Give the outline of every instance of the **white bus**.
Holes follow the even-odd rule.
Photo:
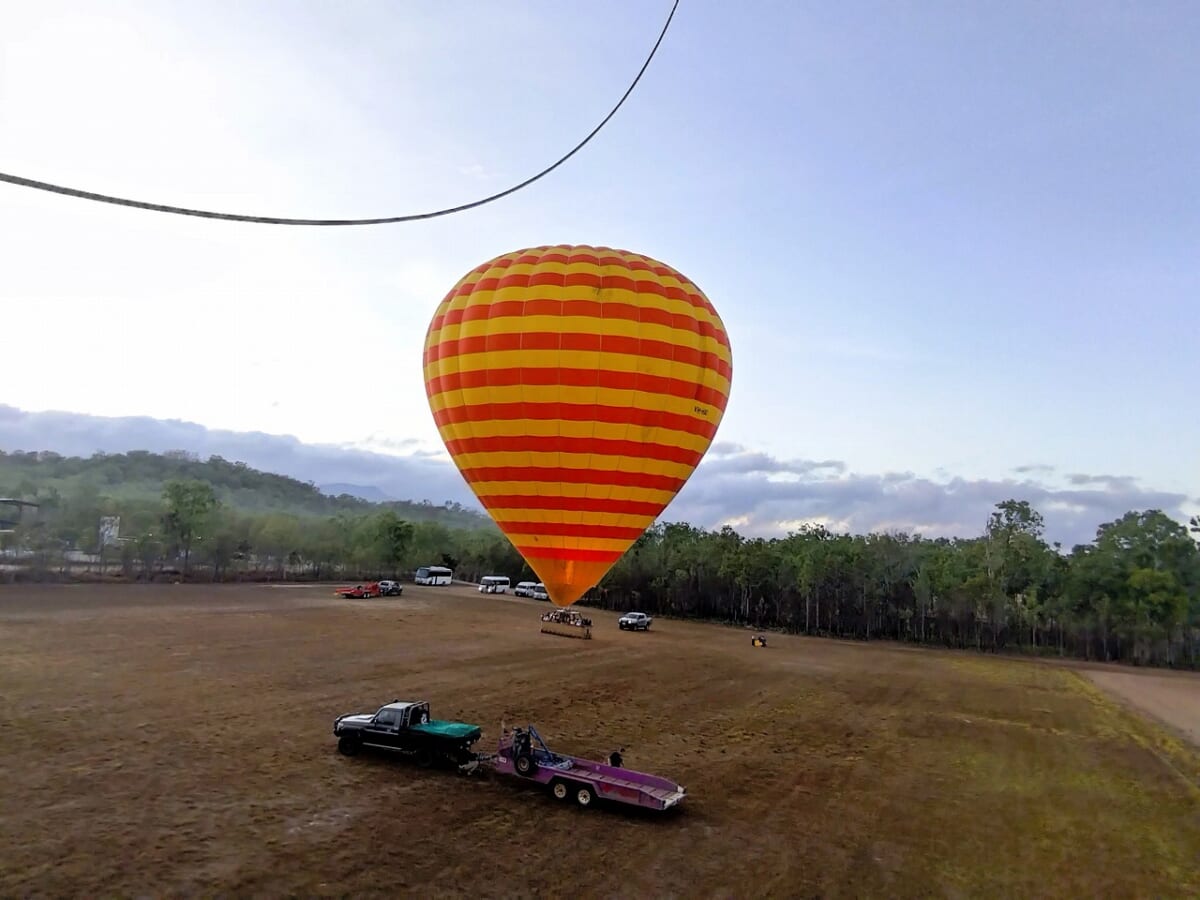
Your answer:
[[[448,568],[437,566],[424,566],[417,569],[414,576],[414,583],[421,585],[451,585],[453,571]]]
[[[506,576],[500,576],[491,575],[481,578],[478,590],[485,593],[506,593],[510,585],[510,579]]]

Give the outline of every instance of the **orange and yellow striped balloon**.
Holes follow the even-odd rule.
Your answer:
[[[435,422],[453,460],[486,509],[544,583],[554,605],[570,606],[601,578],[662,511],[689,478],[714,438],[730,393],[732,356],[723,321],[698,287],[669,266],[640,254],[600,247],[558,245],[519,250],[486,262],[463,277],[438,306],[427,333],[423,359],[427,394]]]

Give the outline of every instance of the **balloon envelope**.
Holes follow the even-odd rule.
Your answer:
[[[643,255],[602,247],[557,245],[525,249],[499,256],[467,273],[442,300],[428,328],[424,352],[426,390],[433,416],[453,461],[495,521],[541,579],[554,605],[568,607],[594,586],[675,497],[712,443],[725,409],[731,385],[731,349],[723,322],[699,288],[671,267]]]

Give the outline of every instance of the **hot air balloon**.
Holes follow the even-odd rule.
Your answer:
[[[726,406],[731,384],[731,347],[721,318],[699,288],[673,268],[644,255],[603,247],[560,245],[524,249],[498,256],[467,273],[441,301],[428,328],[423,357],[426,392],[436,425],[452,459],[484,507],[543,582],[554,606],[568,607],[599,581],[683,487],[712,443]]]

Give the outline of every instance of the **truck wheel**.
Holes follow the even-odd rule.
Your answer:
[[[423,747],[416,751],[415,757],[417,765],[421,768],[430,768],[434,763],[435,759],[433,751],[429,748]]]
[[[565,801],[570,797],[570,788],[568,784],[561,780],[555,780],[551,785],[551,793],[556,800]]]
[[[593,790],[588,785],[579,785],[576,790],[575,796],[577,804],[582,808],[586,808],[590,806],[595,798]]]
[[[361,748],[359,740],[349,736],[343,736],[339,738],[338,745],[339,752],[346,756],[353,756],[357,754]]]
[[[531,754],[523,753],[516,757],[514,767],[518,774],[529,777],[536,771],[537,765]]]

